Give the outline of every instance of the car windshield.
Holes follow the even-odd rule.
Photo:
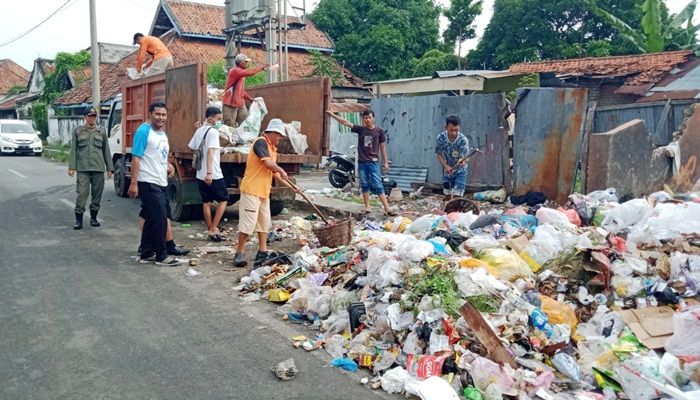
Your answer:
[[[0,124],[0,133],[34,133],[33,129],[30,125],[22,124]]]

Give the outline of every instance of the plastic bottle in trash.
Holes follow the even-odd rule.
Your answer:
[[[531,311],[530,318],[531,322],[534,327],[539,330],[545,333],[548,338],[552,336],[553,332],[553,328],[551,324],[548,323],[548,316],[539,308],[535,308]]]

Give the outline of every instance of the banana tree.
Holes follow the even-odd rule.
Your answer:
[[[694,25],[692,21],[697,5],[696,0],[691,0],[687,6],[678,14],[674,16],[667,24],[662,23],[661,16],[661,4],[663,0],[645,0],[642,7],[644,14],[641,22],[642,30],[634,29],[611,13],[594,5],[593,9],[594,13],[602,18],[639,51],[643,53],[659,52],[671,48],[679,48],[695,50],[700,50],[696,36],[700,29],[700,25]]]

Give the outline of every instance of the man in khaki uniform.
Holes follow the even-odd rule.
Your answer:
[[[73,177],[77,170],[77,181],[76,188],[77,196],[75,210],[76,221],[73,229],[79,230],[83,228],[83,216],[88,195],[91,194],[90,215],[90,225],[94,227],[100,226],[97,216],[104,187],[104,175],[106,170],[108,180],[112,176],[114,169],[108,142],[108,137],[105,130],[97,124],[97,113],[94,107],[90,107],[85,114],[85,124],[74,129],[71,145],[68,175]]]

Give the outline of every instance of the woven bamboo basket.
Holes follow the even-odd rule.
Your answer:
[[[321,246],[335,248],[349,244],[352,238],[352,219],[345,219],[333,225],[329,225],[318,228],[314,228],[314,232],[318,239]]]

